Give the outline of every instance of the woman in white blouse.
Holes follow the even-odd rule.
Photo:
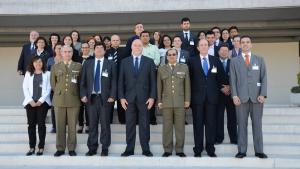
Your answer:
[[[38,56],[32,58],[31,62],[29,63],[27,71],[24,78],[23,85],[23,89],[24,97],[23,106],[25,107],[27,115],[28,127],[29,142],[30,150],[26,153],[27,156],[35,154],[36,140],[36,125],[38,125],[38,129],[39,141],[37,155],[43,155],[46,133],[46,128],[45,121],[48,110],[51,104],[50,97],[51,88],[50,83],[50,72],[46,71],[46,65],[42,59]]]

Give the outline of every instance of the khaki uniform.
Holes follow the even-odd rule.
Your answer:
[[[64,62],[61,62],[52,66],[51,73],[51,85],[54,92],[53,101],[53,105],[55,110],[56,124],[56,147],[58,151],[65,151],[66,145],[66,125],[68,125],[68,135],[67,142],[69,151],[74,151],[76,147],[77,142],[76,135],[76,125],[80,104],[79,85],[82,65],[78,63],[72,62],[68,65],[64,64]]]
[[[175,150],[177,154],[183,152],[184,143],[185,137],[185,115],[184,102],[190,102],[191,93],[190,90],[190,84],[189,71],[187,65],[183,64],[178,64],[178,63],[174,66],[173,70],[169,64],[160,66],[158,70],[157,80],[158,98],[158,103],[162,103],[163,125],[163,145],[165,152],[172,153],[173,149],[173,125],[174,123],[176,140]]]

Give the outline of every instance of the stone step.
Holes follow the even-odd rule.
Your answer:
[[[300,149],[300,145],[288,145],[268,144],[264,144],[264,150],[266,154],[275,156],[278,155],[282,155],[299,156]],[[10,143],[4,144],[0,144],[1,155],[17,154],[21,155],[28,151],[30,145],[26,144],[20,144]],[[224,155],[230,155],[232,158],[237,152],[237,146],[229,144],[224,144],[220,145],[216,145],[216,154],[221,156]],[[119,143],[114,143],[109,147],[109,152],[113,154],[120,154],[126,149],[126,144],[122,143],[118,144]],[[150,146],[151,151],[157,156],[159,156],[164,152],[161,144],[155,144],[151,143]],[[84,155],[88,150],[86,143],[84,144],[77,144],[76,152],[80,155]],[[51,154],[56,151],[56,147],[54,143],[52,144],[45,144],[45,151]],[[187,155],[192,156],[193,154],[193,149],[194,145],[185,145],[184,150]],[[136,143],[135,152],[138,155],[140,155],[142,151],[140,145]],[[249,144],[248,152],[249,156],[254,154],[253,145]],[[100,147],[98,151],[100,152]]]
[[[288,145],[296,145],[300,146],[300,134],[277,134],[279,133],[272,134],[264,133],[264,142],[265,144],[269,144]],[[28,134],[26,133],[21,133],[17,134],[13,133],[9,133],[5,134],[0,134],[0,144],[12,143],[21,144],[27,144],[28,142]],[[111,137],[113,144],[116,143],[125,143],[126,139],[126,135],[125,132],[118,132],[112,131]],[[160,132],[151,132],[150,141],[153,144],[162,144],[162,133]],[[185,139],[185,143],[186,145],[190,144],[193,145],[194,143],[194,137],[192,132],[187,132],[186,135]],[[83,144],[87,143],[88,134],[77,134],[77,141],[79,144]],[[47,144],[51,144],[56,142],[56,135],[51,133],[47,133],[46,138],[46,140]],[[253,143],[253,139],[252,134],[248,134],[248,143],[252,144]],[[225,136],[224,143],[230,143],[230,141],[229,137],[226,133]],[[139,139],[137,135],[136,142],[139,142]]]

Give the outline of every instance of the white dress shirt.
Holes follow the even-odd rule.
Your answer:
[[[214,45],[209,46],[208,54],[212,56],[216,55],[215,54],[214,47],[216,45],[212,44]]]

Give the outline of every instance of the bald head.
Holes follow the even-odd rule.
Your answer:
[[[142,54],[143,46],[142,41],[139,39],[137,39],[133,41],[132,44],[131,49],[132,47],[132,53],[134,56],[138,56]]]
[[[111,36],[111,46],[114,48],[118,48],[120,45],[121,41],[119,35],[114,34],[114,35]]]

